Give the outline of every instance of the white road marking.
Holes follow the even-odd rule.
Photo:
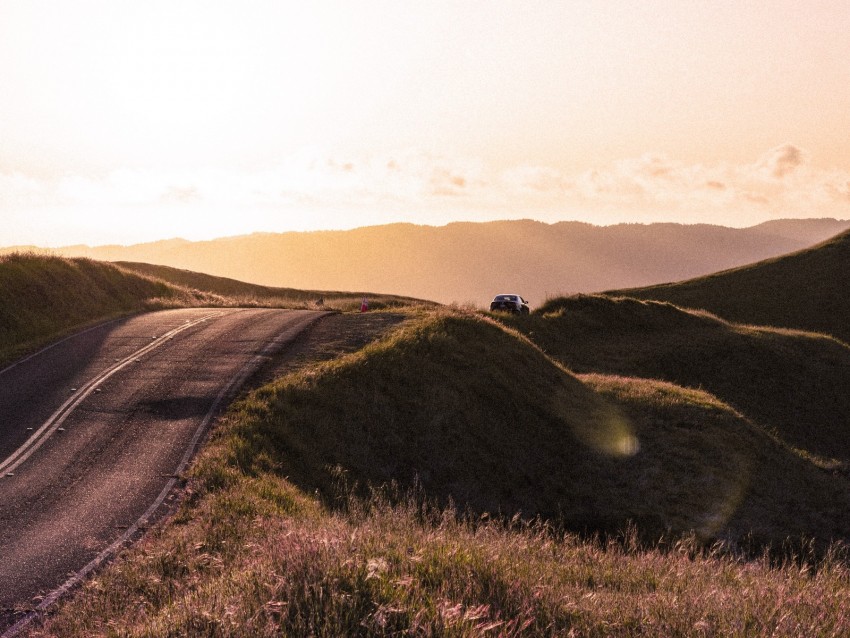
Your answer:
[[[0,371],[0,375],[1,375],[14,368],[49,350],[70,339],[103,327],[120,322],[134,315],[128,315],[93,326],[85,330],[70,335],[53,343],[38,351],[24,358],[17,361]]]
[[[27,612],[25,616],[5,631],[0,638],[13,638],[65,594],[85,579],[89,574],[131,541],[135,534],[146,527],[148,520],[164,502],[191,460],[202,437],[223,401],[243,384],[261,365],[265,358],[292,339],[288,336],[277,336],[240,370],[236,373],[219,393],[196,430],[177,468],[156,499],[135,523],[127,528],[122,536],[101,552],[85,566],[66,580],[61,586],[44,597],[35,608]],[[294,326],[296,336],[308,325],[328,313],[312,315]],[[292,334],[292,326],[286,333]]]
[[[176,334],[216,316],[221,316],[221,312],[207,314],[189,323],[185,323],[169,332],[160,339],[143,347],[112,366],[92,379],[79,389],[72,388],[74,394],[55,412],[39,428],[25,443],[0,463],[0,477],[4,473],[12,472],[22,463],[28,459],[55,431],[61,430],[60,426],[80,403],[93,392],[101,384],[114,374],[132,362],[138,361],[138,357],[163,345],[168,341],[165,337]]]

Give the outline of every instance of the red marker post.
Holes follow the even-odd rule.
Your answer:
[[[368,310],[368,302],[367,298],[364,297],[361,304],[360,311],[361,313],[369,311]]]

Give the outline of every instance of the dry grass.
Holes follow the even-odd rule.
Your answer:
[[[279,476],[264,474],[255,478],[242,475],[229,488],[208,492],[183,511],[175,523],[154,533],[98,576],[33,635],[66,637],[99,636],[155,637],[178,636],[594,636],[843,636],[850,631],[844,604],[850,589],[850,576],[843,556],[835,552],[815,564],[802,557],[779,564],[767,557],[746,562],[684,540],[665,550],[643,548],[630,533],[609,542],[555,533],[547,526],[458,519],[457,512],[432,508],[413,498],[392,504],[381,497],[347,499],[348,510],[329,511]]]
[[[25,254],[10,254],[0,257],[0,364],[10,361],[23,353],[88,324],[129,313],[199,301],[200,295],[194,297],[187,291],[181,291],[165,284],[140,277],[111,266],[85,259],[73,259]]]
[[[163,281],[174,286],[216,294],[228,300],[228,304],[246,307],[274,307],[323,309],[347,312],[359,310],[363,299],[367,298],[370,311],[383,310],[414,306],[434,306],[433,302],[406,297],[378,294],[367,292],[351,292],[308,290],[262,286],[223,277],[214,276],[166,266],[129,262],[116,262],[124,269]]]

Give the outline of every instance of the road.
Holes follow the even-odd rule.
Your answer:
[[[138,315],[100,326],[70,337],[0,372],[0,633],[21,618],[22,612],[46,606],[128,542],[175,497],[173,487],[209,423],[251,372],[291,341],[324,313],[267,309],[178,309]]]

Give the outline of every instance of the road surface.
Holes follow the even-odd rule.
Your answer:
[[[26,611],[44,607],[134,537],[172,499],[177,474],[182,471],[210,421],[251,373],[324,313],[267,309],[178,309],[140,315],[106,324],[73,336],[0,372],[0,635],[20,620]]]

